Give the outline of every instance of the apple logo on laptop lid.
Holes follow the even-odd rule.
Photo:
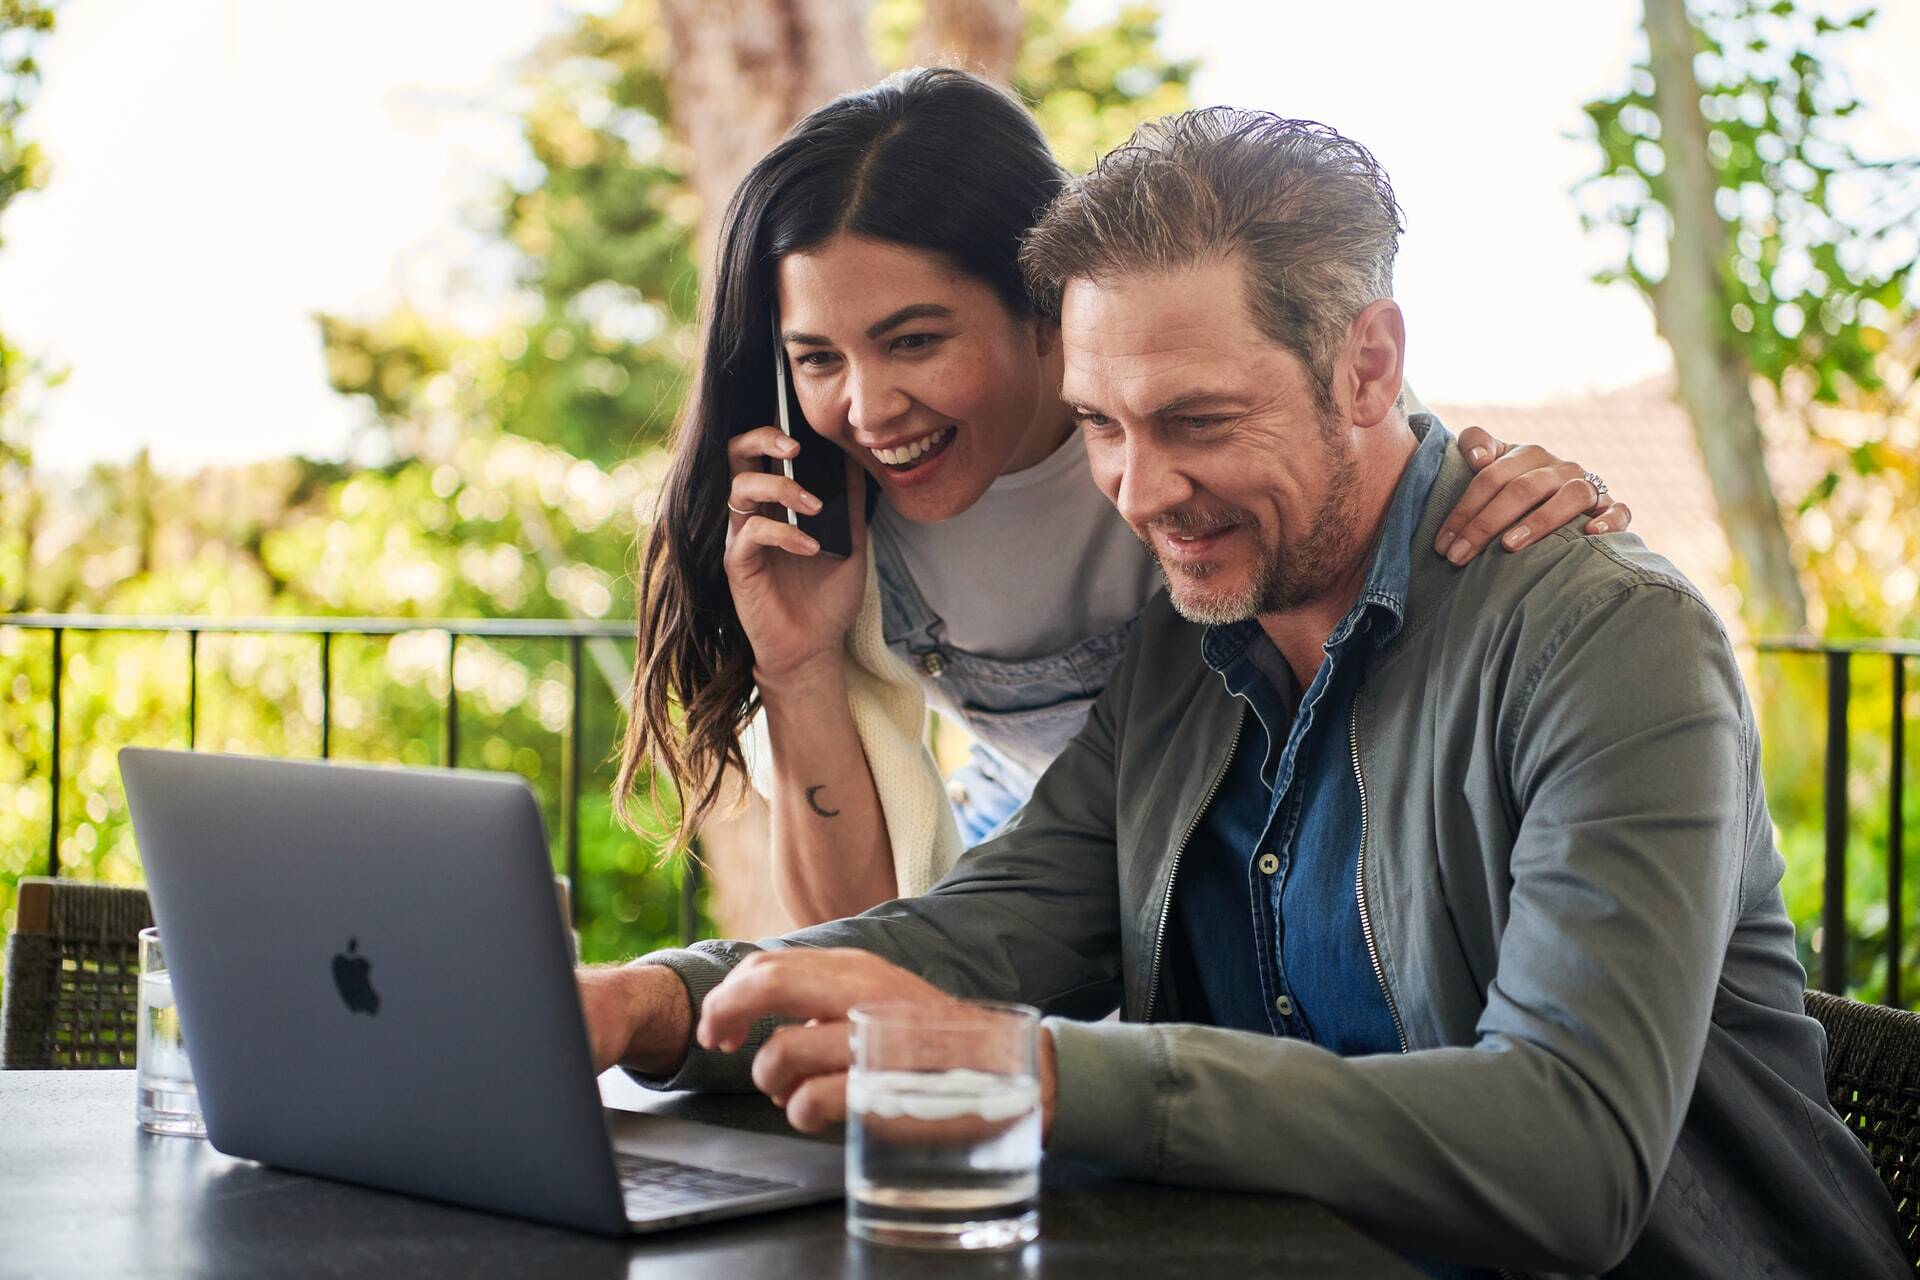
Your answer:
[[[370,980],[371,962],[357,952],[357,938],[350,938],[347,952],[335,954],[332,960],[332,975],[343,1001],[352,1013],[378,1014],[380,999]]]

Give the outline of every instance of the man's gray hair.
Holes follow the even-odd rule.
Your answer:
[[[1393,263],[1404,218],[1384,171],[1366,148],[1322,124],[1255,111],[1216,107],[1175,114],[1141,126],[1127,142],[1062,190],[1026,238],[1020,259],[1036,302],[1054,316],[1069,281],[1190,267],[1240,254],[1248,266],[1248,304],[1261,331],[1304,362],[1323,408],[1330,408],[1332,369],[1353,319],[1372,301],[1391,296]]]

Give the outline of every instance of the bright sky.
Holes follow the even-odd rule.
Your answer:
[[[157,465],[174,469],[287,454],[342,456],[360,413],[326,388],[313,312],[374,316],[399,301],[480,329],[489,326],[501,296],[503,263],[472,228],[474,211],[523,158],[516,121],[516,63],[565,17],[563,0],[175,0],[78,0],[63,5],[44,57],[46,84],[26,123],[53,163],[50,188],[14,204],[0,233],[0,331],[72,373],[46,404],[34,448],[40,463],[65,469],[151,447]],[[1591,148],[1562,136],[1579,125],[1578,104],[1617,85],[1630,58],[1638,0],[1593,0],[1577,5],[1485,0],[1470,7],[1392,0],[1326,4],[1167,0],[1166,44],[1203,60],[1196,98],[1320,118],[1370,146],[1387,167],[1410,218],[1395,290],[1409,315],[1411,379],[1429,401],[1517,403],[1630,383],[1665,368],[1667,358],[1637,297],[1588,282],[1602,251],[1581,233],[1568,188],[1591,164]],[[1920,45],[1920,6],[1888,6],[1871,40],[1855,43],[1844,63],[1870,109],[1864,127],[1883,148],[1920,152],[1920,79],[1901,74]]]

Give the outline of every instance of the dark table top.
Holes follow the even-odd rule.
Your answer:
[[[704,1277],[1050,1277],[1397,1276],[1417,1275],[1400,1258],[1313,1202],[1285,1197],[1170,1188],[1102,1179],[1082,1167],[1050,1159],[1045,1169],[1041,1240],[1014,1254],[956,1256],[887,1248],[848,1239],[841,1205],[803,1207],[620,1242],[308,1177],[225,1156],[198,1140],[146,1135],[134,1126],[131,1071],[0,1072],[0,1277],[556,1276],[697,1279]],[[762,1098],[650,1094],[608,1078],[604,1096],[614,1105],[763,1131],[787,1131],[783,1116]]]

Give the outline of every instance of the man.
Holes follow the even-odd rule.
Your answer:
[[[1168,583],[1087,724],[1004,834],[971,853],[934,892],[766,944],[706,943],[580,978],[596,1053],[667,1087],[761,1087],[809,1130],[843,1115],[847,1007],[871,999],[1015,998],[1046,1010],[1041,1089],[1049,1145],[1125,1175],[1309,1195],[1414,1256],[1473,1266],[1654,1274],[1901,1274],[1892,1207],[1862,1149],[1823,1101],[1821,1030],[1807,1017],[1760,778],[1753,717],[1725,634],[1690,584],[1633,538],[1557,535],[1524,552],[1451,567],[1439,523],[1470,479],[1443,426],[1398,409],[1405,337],[1390,285],[1400,211],[1369,153],[1320,125],[1216,109],[1150,125],[1055,202],[1025,249],[1037,296],[1058,306],[1066,355],[1065,399],[1077,406],[1097,482],[1159,558]],[[1119,1004],[1124,1022],[1080,1022]]]

